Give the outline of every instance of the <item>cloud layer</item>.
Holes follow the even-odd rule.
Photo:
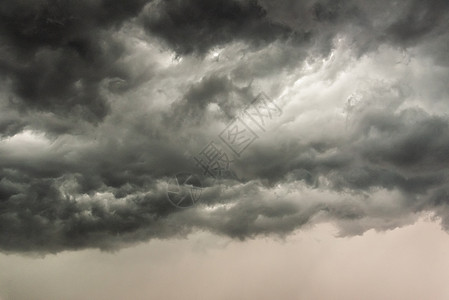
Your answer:
[[[196,230],[205,230],[241,239],[268,234],[286,235],[299,228],[325,221],[338,223],[342,235],[362,233],[371,228],[383,230],[414,222],[422,212],[431,212],[441,219],[444,228],[449,230],[448,185],[449,140],[448,97],[449,6],[446,1],[315,1],[198,1],[128,1],[122,4],[105,0],[65,3],[58,1],[4,1],[0,6],[0,192],[0,250],[10,252],[56,252],[68,249],[96,248],[113,249],[153,238],[182,236]],[[228,152],[236,178],[216,181],[204,177],[201,202],[187,209],[179,209],[171,205],[166,196],[166,183],[178,172],[202,173],[193,159],[212,140]],[[258,138],[240,157],[234,156],[219,138],[219,133],[261,92],[267,94],[282,110],[282,115],[272,119],[266,130],[257,131]]]

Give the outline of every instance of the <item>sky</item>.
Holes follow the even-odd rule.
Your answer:
[[[342,0],[128,0],[2,0],[0,10],[0,299],[219,299],[448,299],[449,291],[442,279],[449,275],[449,167],[449,2],[445,0],[358,1]]]

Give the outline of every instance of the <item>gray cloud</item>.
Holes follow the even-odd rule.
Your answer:
[[[242,41],[250,43],[254,46],[261,46],[279,39],[297,38],[297,33],[286,26],[274,22],[267,18],[265,9],[255,1],[225,1],[219,0],[209,1],[193,0],[191,1],[158,1],[148,6],[142,18],[144,26],[151,34],[162,38],[173,49],[180,55],[195,53],[203,54],[213,47],[220,46],[233,41]]]
[[[71,2],[56,1],[4,1],[0,8],[0,40],[2,44],[0,64],[0,78],[9,82],[15,95],[12,104],[22,110],[48,111],[59,114],[76,115],[91,122],[96,122],[107,116],[109,105],[100,91],[100,83],[107,78],[115,78],[128,79],[127,69],[116,62],[123,55],[125,50],[123,45],[113,39],[111,30],[115,30],[126,20],[137,14],[146,1],[131,1],[118,5],[112,1],[102,1],[95,3],[89,1]]]
[[[447,117],[447,53],[441,50],[447,37],[448,7],[444,1],[369,2],[365,1],[194,1],[133,1],[119,5],[109,1],[72,3],[66,6],[56,0],[28,3],[7,1],[0,6],[1,40],[0,76],[3,81],[0,95],[0,250],[10,252],[56,252],[68,249],[98,248],[113,249],[153,238],[171,238],[200,229],[241,239],[268,234],[284,235],[315,222],[330,221],[339,225],[342,235],[359,234],[371,228],[385,230],[413,222],[420,213],[430,211],[442,219],[443,227],[449,229],[448,188],[449,121]],[[201,202],[196,206],[182,210],[173,207],[166,198],[165,187],[170,177],[181,171],[201,173],[191,158],[224,129],[227,123],[261,91],[267,93],[282,106],[283,113],[231,166],[241,180],[215,181],[205,178]]]

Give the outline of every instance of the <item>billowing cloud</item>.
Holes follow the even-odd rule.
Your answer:
[[[124,55],[125,47],[114,39],[113,32],[124,21],[135,16],[146,2],[144,1],[131,1],[118,5],[112,1],[93,1],[66,2],[56,1],[4,1],[0,9],[0,40],[2,44],[0,66],[0,77],[9,83],[14,94],[12,102],[14,106],[24,110],[33,109],[40,111],[48,111],[59,114],[75,114],[90,121],[96,122],[108,114],[108,104],[100,90],[101,83],[106,79],[127,79],[126,67],[118,63],[120,57]]]
[[[142,15],[142,19],[145,29],[154,35],[162,38],[173,49],[180,55],[194,53],[202,54],[214,47],[220,46],[233,41],[243,41],[255,46],[261,46],[279,39],[285,40],[291,38],[295,39],[297,32],[280,23],[274,22],[268,18],[266,10],[256,1],[226,1],[222,0],[204,1],[199,0],[185,1],[156,1],[148,6]]]
[[[425,211],[440,218],[445,229],[449,229],[448,190],[449,131],[447,29],[449,24],[448,5],[443,1],[370,2],[366,1],[179,1],[129,1],[124,5],[109,1],[83,1],[64,5],[58,1],[19,2],[7,1],[0,5],[2,53],[0,63],[0,250],[11,252],[56,252],[68,249],[98,248],[113,249],[153,238],[172,238],[200,229],[241,239],[270,234],[286,235],[297,229],[325,221],[336,222],[343,235],[359,234],[371,228],[385,230],[413,222]],[[167,199],[166,186],[179,171],[202,175],[201,201],[186,209],[175,208]],[[193,158],[212,141],[228,155],[233,175],[219,181],[208,177]],[[238,115],[253,129],[256,139],[238,157],[220,138],[220,134]],[[261,129],[242,112],[262,91],[282,110]]]

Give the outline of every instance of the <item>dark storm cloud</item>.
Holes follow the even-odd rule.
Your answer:
[[[170,233],[170,226],[163,226],[164,222],[157,221],[176,209],[167,202],[164,194],[160,193],[115,202],[100,200],[84,202],[62,194],[58,189],[58,184],[56,180],[19,178],[23,181],[11,183],[11,176],[4,176],[0,184],[2,198],[10,199],[1,203],[2,209],[2,216],[0,220],[1,228],[7,228],[0,236],[0,240],[3,250],[39,251],[47,251],[56,252],[67,248],[72,249],[78,249],[88,247],[112,248],[120,244],[123,236],[123,242],[131,242],[150,237],[164,237],[176,234],[176,232]],[[110,240],[110,236],[117,236],[117,241]]]
[[[387,30],[387,34],[391,35],[392,38],[404,45],[415,42],[424,36],[434,33],[444,33],[447,31],[449,23],[447,18],[448,14],[449,2],[442,0],[431,0],[427,1],[412,1],[409,3],[405,12],[401,17],[392,24],[391,24]]]
[[[306,143],[298,141],[288,143],[272,139],[269,145],[254,146],[249,150],[248,157],[244,160],[236,162],[236,168],[242,172],[244,178],[258,178],[266,181],[272,185],[287,179],[304,180],[312,186],[316,184],[317,176],[325,175],[330,179],[335,189],[348,189],[363,191],[379,187],[389,189],[399,189],[405,192],[418,193],[426,193],[431,189],[445,184],[448,175],[449,151],[449,119],[442,117],[431,116],[418,109],[409,109],[396,113],[389,111],[381,111],[367,107],[364,111],[360,111],[354,121],[351,134],[334,141],[328,140],[310,142]]]
[[[288,0],[277,2],[265,1],[261,0],[260,5],[267,9],[269,19],[281,22],[293,30],[300,32],[307,32],[311,42],[318,46],[315,50],[324,55],[328,54],[332,47],[332,38],[339,34],[349,37],[359,55],[375,50],[383,43],[391,43],[399,47],[405,47],[413,46],[424,41],[429,41],[436,36],[440,36],[446,33],[449,27],[448,9],[449,5],[447,1],[441,0],[420,1],[416,0],[402,1],[378,1],[374,2],[349,0],[326,1],[320,0],[308,0],[302,1]]]
[[[175,209],[166,199],[165,184],[169,177],[181,171],[197,172],[190,158],[205,146],[213,129],[220,131],[258,92],[251,80],[282,81],[271,92],[282,90],[283,81],[295,75],[305,59],[319,62],[334,50],[336,36],[346,37],[355,61],[386,44],[401,48],[420,46],[420,55],[433,57],[436,65],[447,63],[447,54],[438,48],[447,36],[448,6],[447,1],[293,1],[181,0],[175,1],[134,1],[112,1],[56,1],[3,1],[0,5],[0,75],[4,89],[0,105],[0,250],[15,252],[51,252],[92,247],[110,249],[149,239],[182,236],[193,230],[200,229],[241,239],[267,234],[284,235],[316,220],[333,220],[341,226],[343,234],[357,234],[371,228],[387,229],[404,224],[417,212],[430,211],[443,218],[443,224],[449,229],[448,188],[449,121],[445,115],[428,113],[418,105],[405,106],[413,97],[404,87],[387,86],[385,94],[367,93],[348,115],[347,128],[341,131],[323,120],[322,131],[333,131],[333,135],[321,134],[305,122],[284,133],[279,125],[256,142],[233,165],[241,181],[206,182],[200,205],[184,210]],[[145,33],[149,46],[159,47],[158,39],[180,59],[164,69],[165,56],[155,68],[155,75],[144,82],[126,57],[132,46],[116,35],[125,23]],[[423,103],[436,104],[447,96],[444,71],[435,72],[429,84],[435,99],[418,99]],[[335,81],[340,74],[338,68],[315,81]],[[208,61],[208,51],[227,47],[214,61]],[[293,106],[290,124],[307,112]],[[236,41],[247,53],[235,55]],[[101,90],[105,88],[116,97],[110,100]],[[142,82],[149,86],[143,91],[136,89]],[[337,65],[344,70],[349,60]],[[165,93],[168,98],[156,98]]]
[[[272,42],[278,39],[298,38],[297,33],[286,26],[274,22],[267,18],[267,14],[264,8],[256,1],[214,0],[210,1],[194,0],[182,1],[156,1],[146,9],[142,17],[145,28],[152,34],[162,38],[175,51],[180,55],[195,53],[203,54],[215,46],[220,46],[233,41],[242,41],[257,46]]]
[[[12,104],[23,110],[33,109],[67,115],[74,114],[93,122],[100,120],[108,114],[108,103],[100,91],[100,84],[104,78],[118,78],[127,79],[126,70],[116,62],[124,52],[124,47],[113,39],[110,31],[119,27],[122,22],[136,15],[147,1],[136,0],[123,2],[109,1],[7,1],[0,3],[0,41],[2,45],[0,52],[0,78],[9,81],[15,94]]]
[[[373,227],[385,229],[400,225],[406,214],[429,209],[441,210],[440,216],[445,216],[447,181],[447,169],[436,159],[447,149],[448,120],[429,116],[423,113],[407,111],[398,115],[386,114],[390,121],[380,122],[378,117],[364,117],[355,122],[354,135],[348,138],[358,140],[347,146],[341,144],[302,144],[298,142],[270,147],[254,147],[255,151],[240,163],[248,181],[243,185],[233,181],[221,186],[211,186],[203,190],[202,203],[187,210],[178,210],[167,201],[164,186],[164,173],[169,176],[183,168],[190,168],[181,151],[171,150],[175,145],[168,146],[169,141],[154,139],[133,144],[143,137],[143,132],[128,136],[123,146],[112,140],[100,142],[99,147],[80,153],[78,157],[66,160],[67,153],[50,151],[49,155],[25,162],[16,160],[3,153],[2,170],[0,183],[1,207],[2,250],[24,252],[35,251],[42,252],[95,247],[110,249],[152,238],[167,238],[184,234],[199,228],[241,239],[249,238],[262,234],[286,234],[308,223],[314,218],[324,215],[339,222],[356,222],[357,226],[343,224],[344,234],[356,234]],[[376,206],[376,201],[369,202],[351,198],[361,197],[379,188],[402,191],[404,199],[393,212]],[[277,184],[302,182],[311,189],[312,194],[282,195],[276,199],[262,191],[264,185],[272,188]],[[333,192],[323,199],[312,193],[326,188],[318,178],[324,176],[330,180],[330,191],[350,191],[355,194],[347,199]],[[426,142],[426,147],[415,147],[413,155],[406,159],[396,153],[404,152],[405,157],[410,145],[419,145]],[[388,137],[380,135],[372,136],[365,128],[381,129]],[[207,212],[207,208],[218,205],[226,205]],[[334,149],[333,154],[322,156],[330,149]],[[381,221],[395,219],[392,224]]]
[[[105,117],[109,109],[107,100],[100,90],[100,84],[106,79],[121,79],[125,86],[133,87],[132,79],[126,66],[117,62],[125,53],[124,45],[114,39],[112,34],[124,22],[138,15],[148,1],[138,0],[120,3],[109,1],[92,2],[84,1],[64,3],[60,1],[44,1],[30,2],[4,1],[0,8],[1,21],[0,36],[3,46],[1,50],[0,71],[2,78],[9,81],[15,94],[10,100],[10,104],[23,110],[34,109],[62,114],[66,117],[75,114],[95,123]],[[368,5],[351,1],[305,1],[301,2],[283,1],[277,5],[254,1],[161,1],[152,3],[140,14],[140,18],[150,35],[161,37],[177,54],[203,53],[216,46],[222,46],[234,40],[262,46],[278,40],[301,41],[309,47],[313,46],[314,55],[327,55],[332,47],[331,40],[338,33],[347,32],[346,25],[354,25],[362,30],[356,37],[356,43],[362,50],[375,41],[390,41],[406,46],[417,42],[427,36],[447,29],[447,5],[445,1],[409,1],[398,7],[388,2],[381,2],[376,5]],[[384,10],[402,9],[405,13],[388,18],[387,27],[377,28],[374,23]],[[287,60],[278,64],[293,64]],[[10,125],[4,131],[12,130]]]

